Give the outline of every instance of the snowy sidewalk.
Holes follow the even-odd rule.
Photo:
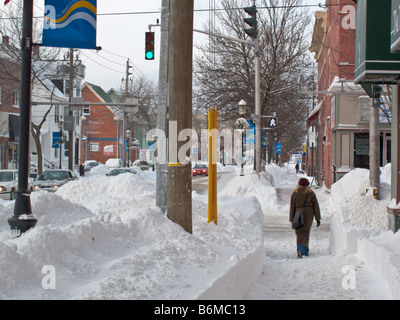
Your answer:
[[[277,186],[277,202],[275,207],[264,208],[264,244],[266,252],[266,256],[263,274],[246,295],[244,299],[277,299],[282,300],[291,299],[302,300],[325,299],[336,300],[341,299],[345,300],[360,299],[390,299],[390,292],[380,277],[368,270],[364,263],[354,255],[329,255],[329,248],[330,226],[329,227],[330,216],[328,212],[328,196],[320,189],[314,189],[319,200],[322,214],[322,225],[317,229],[314,224],[310,239],[310,256],[300,260],[296,259],[295,235],[288,222],[289,202],[290,194],[294,189],[299,177],[294,173],[289,174],[282,179]],[[346,282],[346,278],[354,269],[356,289],[351,289]]]

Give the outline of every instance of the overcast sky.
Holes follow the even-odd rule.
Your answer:
[[[87,81],[95,83],[102,86],[106,91],[112,87],[119,88],[122,79],[124,75],[127,58],[131,59],[131,63],[134,67],[134,75],[141,74],[152,80],[157,84],[158,80],[159,56],[158,51],[160,46],[156,44],[156,58],[153,62],[144,60],[144,34],[148,29],[148,24],[155,24],[157,19],[160,19],[160,13],[156,14],[130,15],[103,16],[99,15],[97,23],[97,44],[103,48],[102,52],[97,53],[93,51],[83,50],[85,56],[81,55],[87,67]],[[161,0],[134,1],[130,0],[97,0],[98,13],[137,12],[159,11],[161,7]],[[209,12],[195,12],[194,17],[194,25],[196,29],[202,29],[203,23],[207,21],[209,17]],[[195,0],[195,9],[205,9],[209,8],[209,0]],[[208,40],[206,35],[195,33],[194,36],[195,42]],[[305,4],[313,4],[324,3],[326,0],[304,0]],[[160,38],[159,28],[155,28],[157,43]],[[111,62],[105,59],[112,59],[115,63]],[[106,67],[115,71],[104,68]]]
[[[158,80],[159,58],[159,48],[160,32],[159,28],[155,28],[156,36],[156,59],[152,61],[146,61],[144,58],[144,36],[149,24],[156,24],[158,18],[160,19],[161,0],[149,0],[145,1],[131,0],[97,0],[97,45],[104,49],[99,52],[92,50],[81,50],[80,57],[86,66],[86,81],[99,85],[106,91],[113,87],[119,89],[121,85],[121,81],[125,76],[126,64],[128,57],[133,68],[133,76],[143,75],[157,84]],[[209,12],[194,12],[194,27],[197,29],[202,29],[203,24],[209,19]],[[210,0],[195,0],[195,9],[208,9]],[[43,15],[43,9],[44,0],[39,1],[35,1],[35,15],[39,16]],[[208,37],[198,33],[194,33],[194,42],[204,41],[208,41]],[[158,13],[135,14],[119,15],[103,15],[101,14],[120,13],[154,12]],[[304,4],[314,4],[325,3],[325,0],[304,0]],[[16,3],[23,0],[11,0],[11,4]],[[310,9],[310,12],[315,11],[318,7]],[[249,0],[249,6],[253,2]]]

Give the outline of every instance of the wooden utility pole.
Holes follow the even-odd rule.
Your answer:
[[[183,159],[178,159],[178,150],[188,141],[178,141],[177,136],[183,129],[192,129],[192,100],[193,24],[194,0],[170,0],[170,7],[169,55],[168,81],[169,85],[169,115],[170,127],[176,130],[176,135],[170,131],[169,136],[169,159],[167,181],[167,216],[174,222],[182,226],[187,232],[192,233],[192,186],[191,163],[182,163]]]

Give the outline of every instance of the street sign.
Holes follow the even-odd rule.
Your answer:
[[[270,128],[274,128],[278,127],[278,118],[276,117],[270,117],[268,118],[267,127]]]
[[[281,153],[281,143],[276,143],[276,153],[280,155]]]
[[[60,132],[58,131],[52,133],[52,148],[60,148]]]
[[[77,48],[84,49],[96,49],[97,14],[97,0],[88,0],[84,1],[74,0],[45,0],[42,45],[49,47]]]
[[[400,0],[392,0],[392,7],[391,34],[391,52],[396,53],[396,52],[400,52]]]
[[[400,77],[400,54],[393,54],[391,51],[391,26],[388,22],[392,14],[392,10],[391,1],[362,0],[357,2],[357,12],[355,66],[355,83],[360,84],[374,83],[379,84],[397,84],[397,78]]]

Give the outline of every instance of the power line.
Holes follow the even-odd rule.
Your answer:
[[[97,55],[95,56],[98,57],[99,57],[109,62],[116,64],[116,65],[125,67],[127,65],[117,62],[116,62],[103,56],[102,56],[98,53],[94,53],[94,52],[90,50],[87,52],[90,52]]]
[[[268,6],[261,7],[257,7],[258,10],[273,9],[301,8],[306,8],[317,7],[327,9],[325,8],[337,6],[353,5],[355,4],[350,2],[343,4],[336,3],[338,4],[330,4],[324,5],[320,3],[318,4],[307,4],[290,6],[286,5]],[[97,16],[112,16],[133,15],[142,15],[157,14],[161,14],[161,11],[133,11],[131,12],[125,12],[103,13],[97,13]],[[203,9],[195,9],[194,12],[210,12],[210,10],[215,11],[241,10],[244,8],[231,8],[230,9],[224,8],[217,8],[209,9],[211,8]],[[0,20],[22,19],[22,17],[0,17]],[[43,19],[45,16],[38,16],[33,19]],[[8,14],[8,13],[1,9],[0,10],[1,11]]]
[[[104,68],[117,73],[124,74],[126,73],[123,71],[116,70],[103,65],[103,64],[100,63],[94,60],[85,54],[84,54],[82,50],[79,50],[80,54],[81,54],[93,62]]]

